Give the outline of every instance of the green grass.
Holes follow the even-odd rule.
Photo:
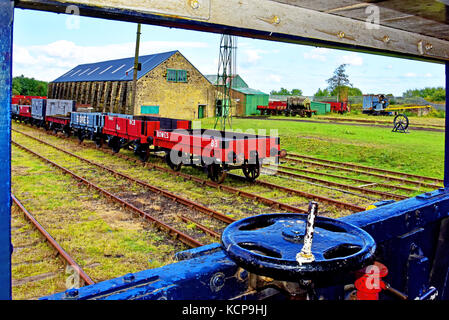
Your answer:
[[[350,162],[381,168],[441,178],[443,174],[444,152],[444,133],[439,132],[413,131],[407,134],[393,133],[390,128],[348,126],[323,123],[314,123],[283,121],[272,121],[248,119],[233,119],[233,130],[265,129],[269,135],[271,129],[278,130],[281,141],[281,147],[291,152],[337,161]],[[202,127],[207,128],[213,128],[214,122],[213,118],[202,120]]]

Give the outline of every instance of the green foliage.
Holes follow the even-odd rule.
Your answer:
[[[13,95],[37,96],[47,96],[47,91],[48,83],[43,81],[36,80],[33,78],[28,78],[21,75],[21,76],[13,78]]]
[[[279,91],[273,90],[269,93],[272,95],[276,95],[293,96],[301,96],[303,93],[301,89],[292,89],[290,92],[289,90],[285,88],[281,88]]]
[[[331,95],[328,89],[327,88],[323,90],[320,87],[317,92],[316,92],[314,96],[317,97],[327,97]]]
[[[348,76],[345,69],[347,65],[348,64],[342,64],[335,70],[333,76],[327,80],[327,81],[329,85],[328,90],[332,91],[339,87],[346,86],[352,86],[352,85],[349,80]]]
[[[445,89],[442,87],[425,87],[427,88],[419,89],[410,89],[403,93],[403,97],[406,98],[420,97],[432,102],[432,101],[437,102],[441,102],[445,101]]]
[[[348,90],[348,96],[361,96],[363,95],[362,91],[358,88],[353,87],[349,87]]]

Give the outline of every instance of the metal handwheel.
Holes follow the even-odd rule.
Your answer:
[[[317,216],[314,225],[314,237],[310,253],[313,259],[301,261],[298,256],[302,254],[305,244],[306,227],[308,215],[304,214],[287,214],[267,214],[247,218],[235,222],[228,226],[222,234],[222,245],[225,251],[232,260],[245,269],[256,274],[272,277],[277,280],[284,280],[297,281],[301,279],[311,280],[321,276],[360,269],[368,263],[375,250],[375,242],[371,236],[363,230],[350,224],[337,220]]]

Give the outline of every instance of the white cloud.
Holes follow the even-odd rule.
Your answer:
[[[417,75],[418,74],[411,72],[406,73],[404,76],[407,77],[416,77]]]
[[[431,73],[427,73],[423,76],[430,78],[433,76]]]
[[[304,58],[307,59],[322,61],[323,62],[327,60],[326,55],[326,54],[330,52],[330,49],[324,48],[314,48],[314,49],[308,52],[304,53]]]
[[[24,46],[14,45],[13,52],[13,70],[14,76],[23,75],[46,81],[51,81],[78,65],[82,64],[129,57],[134,56],[135,47],[135,43],[129,43],[113,44],[105,46],[80,46],[71,41],[61,40],[46,45]],[[173,50],[181,50],[191,48],[203,48],[208,47],[208,43],[200,42],[147,41],[141,43],[140,54],[143,55]]]
[[[363,64],[363,58],[357,54],[355,53],[350,53],[352,54],[342,56],[340,60],[341,62],[342,63],[355,66],[362,66]]]
[[[270,74],[268,78],[268,80],[278,83],[280,83],[282,78],[281,77],[281,76],[273,74]]]
[[[252,64],[256,63],[262,59],[262,58],[261,54],[266,53],[264,50],[256,49],[246,49],[243,51],[246,56],[246,62]]]

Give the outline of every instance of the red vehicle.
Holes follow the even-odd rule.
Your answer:
[[[155,131],[162,128],[171,129],[189,129],[191,125],[191,121],[166,118],[154,117],[144,117],[146,116],[135,117],[127,115],[104,115],[103,136],[108,143],[108,146],[115,152],[119,152],[121,148],[125,148],[129,146],[133,147],[134,151],[142,160],[146,160],[149,154],[149,148],[154,142]],[[96,140],[97,145],[101,145],[103,141],[99,140]]]
[[[329,103],[331,106],[331,112],[339,113],[342,114],[346,112],[350,112],[350,108],[347,102],[327,102],[327,101],[324,103]]]
[[[287,102],[285,101],[270,101],[268,105],[269,106],[260,106],[262,105],[257,106],[257,109],[261,111],[261,115],[279,115],[286,110],[287,106]]]
[[[19,105],[19,119],[25,122],[26,123],[31,122],[32,118],[31,110],[31,106],[29,105]]]
[[[154,144],[157,148],[165,151],[166,155],[165,159],[167,163],[172,169],[176,171],[180,170],[182,165],[194,165],[206,167],[210,179],[219,183],[223,182],[229,170],[236,169],[242,169],[244,174],[248,181],[254,181],[260,174],[260,170],[263,160],[266,158],[274,157],[277,161],[281,154],[279,138],[274,137],[240,133],[200,129],[202,130],[156,130]]]
[[[14,95],[16,96],[12,96],[12,104],[23,105],[31,105],[31,100],[34,99],[46,99],[47,97],[32,96]]]

